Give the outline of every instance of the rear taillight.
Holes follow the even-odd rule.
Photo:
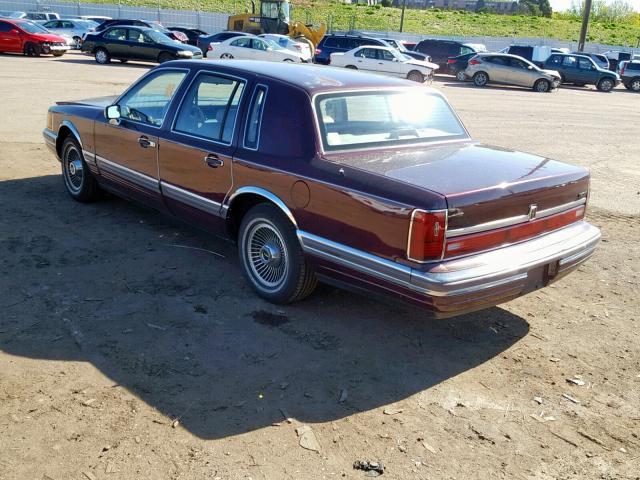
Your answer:
[[[622,75],[624,75],[625,67],[623,66],[620,70],[619,74]]]
[[[212,44],[209,44],[208,47],[208,51],[212,51],[213,49],[213,48]]]
[[[315,55],[317,55],[321,54],[322,50],[318,48],[316,48],[315,51]]]
[[[471,59],[468,63],[470,65],[477,65],[483,63],[479,60],[475,59]]]
[[[301,45],[299,44],[294,44],[294,46],[297,50],[301,50]]]
[[[453,59],[448,59],[447,62],[447,64],[453,64],[457,62],[457,60]]]
[[[511,226],[484,232],[446,239],[444,258],[458,256],[481,251],[515,243],[561,228],[584,218],[585,212],[585,205],[555,215]]]
[[[435,211],[414,210],[411,216],[407,249],[407,258],[414,261],[423,262],[427,261],[438,260],[442,258],[447,221],[447,210]]]

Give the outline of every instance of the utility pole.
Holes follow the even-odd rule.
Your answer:
[[[406,0],[403,0],[401,13],[400,24],[399,32],[403,33],[404,16],[405,14]]]
[[[578,47],[578,51],[580,52],[584,51],[589,20],[590,13],[592,4],[592,0],[585,0],[584,7],[583,16],[580,34]]]

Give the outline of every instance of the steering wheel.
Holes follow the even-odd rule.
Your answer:
[[[141,111],[135,108],[127,107],[128,110],[130,114],[134,114],[139,117],[138,119],[143,122],[153,124],[153,118]]]

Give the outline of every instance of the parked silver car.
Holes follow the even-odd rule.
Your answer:
[[[464,72],[466,78],[472,79],[476,86],[484,86],[490,83],[496,83],[528,87],[540,92],[547,92],[557,88],[560,84],[561,76],[557,71],[541,69],[526,59],[515,55],[495,53],[481,53],[469,60],[468,65]]]
[[[61,19],[59,20],[52,20],[43,24],[44,27],[56,34],[70,36],[74,41],[74,47],[80,49],[82,42],[82,40],[87,33],[93,32],[98,25],[98,23],[89,20],[77,19]]]

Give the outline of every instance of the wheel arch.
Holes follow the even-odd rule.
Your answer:
[[[254,206],[261,203],[268,203],[272,204],[281,210],[284,215],[288,218],[296,229],[298,228],[297,222],[292,212],[282,199],[268,190],[258,187],[246,186],[240,188],[230,195],[223,207],[223,215],[226,220],[227,230],[232,239],[236,239],[243,216]]]
[[[56,140],[56,150],[60,158],[62,153],[61,151],[64,140],[70,135],[72,135],[80,145],[81,149],[83,149],[82,141],[79,132],[73,123],[68,120],[63,120],[58,130],[58,134]]]

